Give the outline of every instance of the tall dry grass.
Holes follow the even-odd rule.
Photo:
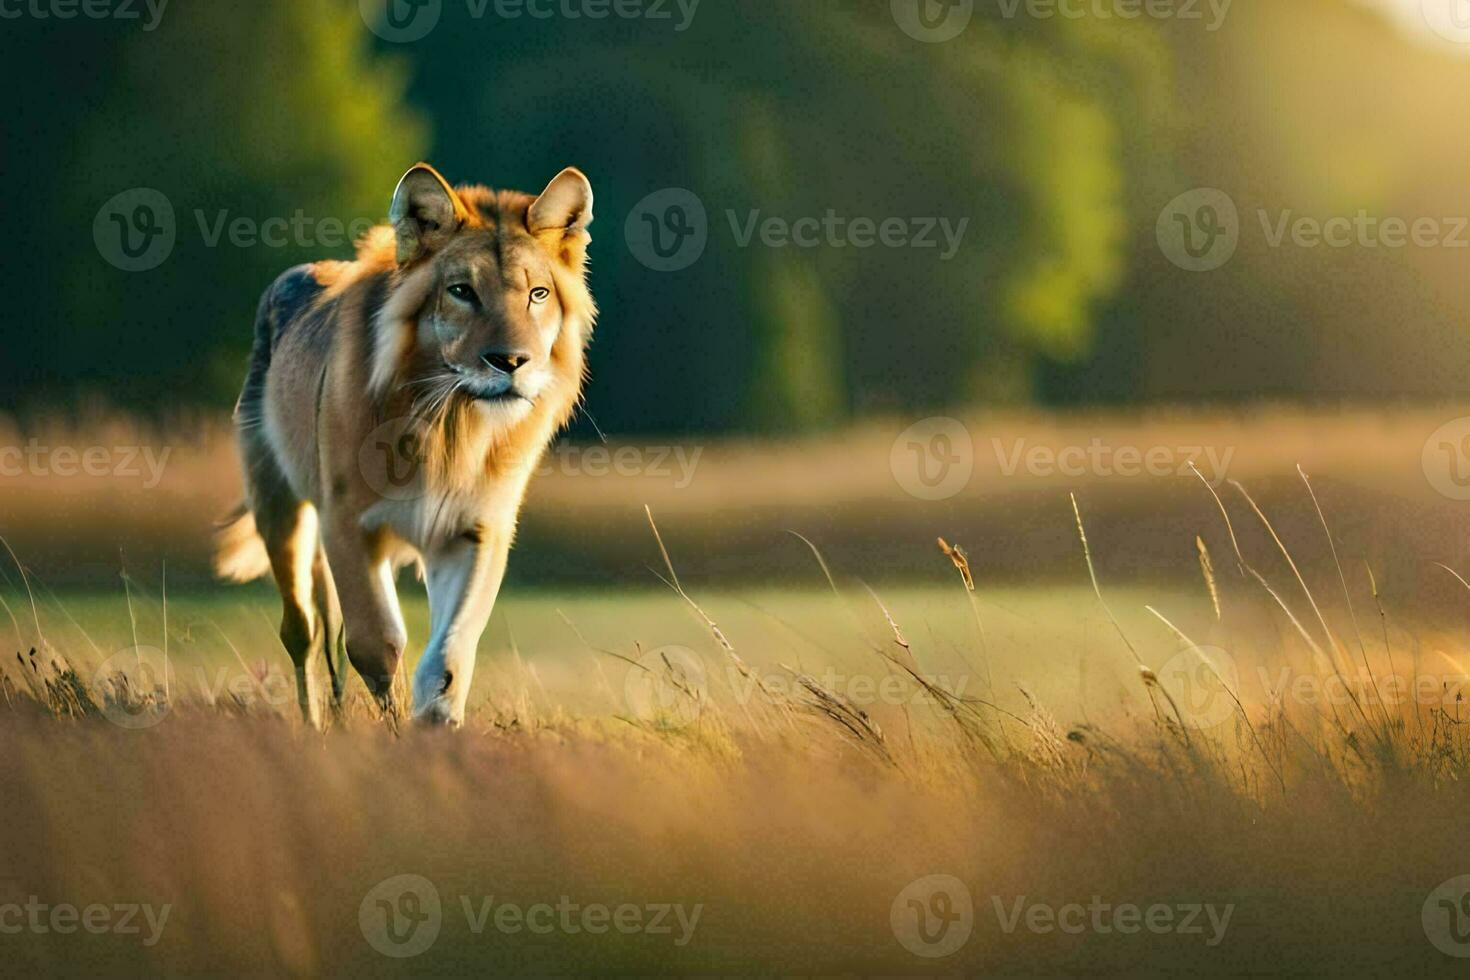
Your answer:
[[[1374,586],[1364,604],[1360,575],[1336,562],[1331,526],[1304,474],[1300,492],[1318,514],[1337,595],[1318,590],[1244,486],[1213,495],[1219,526],[1201,529],[1199,586],[1222,621],[1251,600],[1273,610],[1279,646],[1255,655],[1343,681],[1348,698],[1328,705],[1252,700],[1163,609],[1155,613],[1176,644],[1130,637],[1113,614],[1095,556],[1086,502],[1074,500],[1077,567],[1089,574],[1103,618],[1120,634],[1148,710],[1132,717],[1062,720],[1028,693],[1022,712],[1001,706],[993,681],[965,694],[935,684],[879,592],[845,593],[811,548],[832,591],[877,613],[882,631],[859,626],[839,642],[861,644],[876,670],[928,695],[880,716],[795,665],[779,691],[754,674],[747,699],[730,700],[692,678],[689,664],[640,651],[590,651],[627,671],[649,673],[663,696],[652,712],[601,718],[545,714],[515,691],[483,708],[459,734],[386,724],[360,698],[323,734],[233,693],[208,704],[121,664],[95,678],[45,638],[4,665],[0,805],[5,828],[0,901],[170,903],[169,928],[151,948],[119,935],[6,934],[0,941],[16,969],[67,973],[434,974],[465,972],[1105,974],[1133,971],[1239,973],[1445,972],[1456,964],[1432,945],[1421,916],[1433,889],[1467,872],[1467,719],[1459,705],[1370,697],[1371,680],[1415,657]],[[498,902],[676,902],[703,908],[696,931],[683,946],[662,935],[476,933],[458,906],[493,895]],[[1194,934],[1006,930],[998,906],[1092,902],[1230,906],[1229,927],[1215,945]],[[446,902],[441,935],[413,961],[387,960],[365,941],[358,911],[376,883],[404,873],[427,877]],[[973,934],[948,958],[919,959],[895,938],[894,902],[911,882],[940,873],[960,880],[974,900]],[[1202,727],[1158,660],[1161,650],[1197,659],[1229,706],[1224,724]],[[747,659],[679,578],[674,557],[653,527],[672,598],[708,630],[708,660],[748,671]],[[975,614],[973,635],[954,639],[984,677],[988,637],[965,548],[942,541],[936,555]],[[1261,526],[1276,550],[1253,555],[1240,545],[1245,521]],[[107,720],[158,715],[160,724],[128,731]]]

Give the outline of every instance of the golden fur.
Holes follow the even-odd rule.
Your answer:
[[[405,174],[394,194],[390,221],[362,237],[353,262],[322,262],[289,271],[261,299],[251,366],[237,411],[248,501],[221,534],[218,570],[236,579],[273,570],[284,599],[282,637],[297,664],[303,711],[316,720],[306,665],[317,650],[336,647],[329,609],[340,597],[348,657],[385,706],[394,706],[392,686],[405,640],[392,584],[391,568],[416,557],[425,563],[434,617],[433,633],[415,680],[415,715],[432,721],[460,720],[477,640],[498,589],[527,482],[547,444],[574,412],[585,379],[585,352],[597,310],[584,282],[592,192],[580,171],[566,169],[538,196],[474,186],[451,188],[433,169],[422,163]],[[333,695],[340,698],[343,670],[333,668]]]

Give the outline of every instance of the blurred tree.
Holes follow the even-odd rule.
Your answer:
[[[951,43],[923,44],[899,30],[886,2],[701,4],[687,30],[645,19],[502,18],[446,2],[438,27],[417,43],[390,46],[367,31],[352,0],[264,0],[250,5],[172,5],[156,32],[121,32],[116,23],[20,22],[7,32],[7,79],[39,93],[12,116],[12,136],[35,130],[41,149],[20,161],[19,226],[33,231],[36,247],[3,274],[20,294],[48,297],[39,316],[50,338],[0,367],[0,406],[97,390],[125,405],[227,404],[236,391],[256,296],[274,274],[297,260],[349,253],[313,234],[280,247],[231,245],[227,222],[242,218],[378,219],[397,175],[428,149],[417,105],[435,121],[432,158],[450,178],[537,190],[564,164],[583,166],[598,192],[592,272],[603,315],[593,353],[589,414],[613,431],[823,428],[864,414],[1033,397],[1039,365],[1085,361],[1125,279],[1130,225],[1153,204],[1148,187],[1172,135],[1171,70],[1164,40],[1146,23],[982,15]],[[90,238],[100,205],[128,187],[156,187],[175,206],[178,240],[167,262],[132,274],[107,264]],[[700,262],[674,273],[640,265],[623,239],[623,222],[647,193],[687,186],[707,207],[709,244]],[[751,220],[912,219],[933,247],[853,247],[845,227],[812,249],[740,240]],[[31,78],[52,57],[74,74],[66,86]]]
[[[10,91],[27,92],[6,140],[21,177],[11,173],[11,219],[30,237],[1,272],[14,294],[44,297],[20,322],[7,323],[5,347],[17,355],[0,361],[4,405],[56,405],[90,395],[130,407],[166,409],[194,403],[229,405],[241,380],[256,298],[278,272],[304,259],[352,254],[343,225],[381,220],[402,165],[426,150],[426,125],[402,104],[405,70],[373,53],[353,5],[265,0],[248,4],[173,4],[154,31],[126,30],[118,20],[7,21],[5,75],[28,76]],[[175,211],[176,241],[166,261],[148,271],[126,272],[107,262],[93,239],[94,216],[111,197],[136,186],[160,190]],[[233,235],[230,224],[242,218],[255,230]]]
[[[458,177],[483,175],[533,190],[566,162],[585,167],[597,189],[599,223],[594,229],[594,283],[603,311],[588,407],[605,429],[815,428],[867,413],[1031,397],[1038,362],[1083,360],[1092,349],[1096,324],[1121,284],[1132,242],[1125,231],[1168,137],[1172,109],[1168,49],[1155,30],[1135,22],[978,18],[962,36],[946,44],[921,44],[898,29],[886,3],[706,4],[683,34],[651,23],[513,20],[453,23],[447,6],[442,25],[418,46],[414,96],[437,114],[436,157]],[[676,272],[655,272],[635,262],[623,240],[623,221],[641,197],[668,186],[688,187],[708,209],[710,245],[699,263]],[[842,219],[935,218],[964,233],[951,259],[940,227],[928,231],[938,248],[853,247],[840,237],[812,248],[742,245],[736,232],[752,219],[823,217],[830,211]]]

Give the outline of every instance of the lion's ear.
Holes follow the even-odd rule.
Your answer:
[[[568,167],[555,177],[529,208],[527,216],[528,229],[533,234],[556,230],[562,230],[569,234],[583,232],[592,220],[593,195],[589,180],[578,168]]]
[[[404,174],[396,187],[389,213],[389,219],[395,231],[398,263],[404,265],[425,254],[443,246],[465,220],[468,212],[456,193],[433,167],[425,163],[419,163]]]

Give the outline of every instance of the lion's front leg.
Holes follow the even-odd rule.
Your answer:
[[[431,637],[413,677],[413,715],[416,720],[429,723],[458,725],[462,723],[475,662],[477,644],[487,624],[504,575],[508,553],[508,542],[494,539],[491,531],[485,530],[459,537],[425,555],[431,618]]]
[[[364,532],[350,515],[328,512],[323,521],[323,542],[332,582],[338,597],[344,622],[348,658],[382,709],[395,716],[398,710],[393,691],[394,682],[406,644],[407,637],[395,589],[392,565],[384,553],[379,535]]]

